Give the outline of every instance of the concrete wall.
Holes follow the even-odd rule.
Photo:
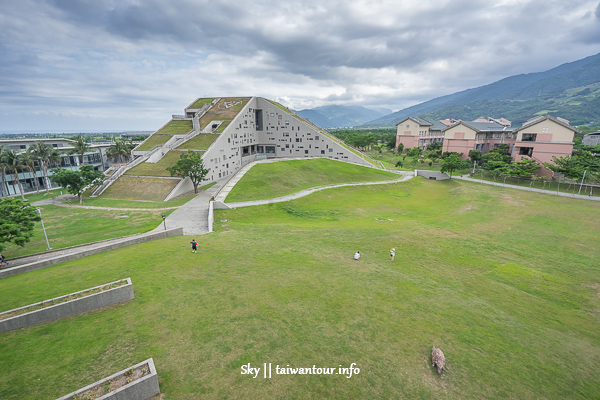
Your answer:
[[[214,201],[210,201],[209,203],[208,220],[208,232],[211,233],[213,232],[214,216]]]
[[[47,259],[31,263],[0,270],[0,279],[27,272],[43,268],[60,263],[103,252],[123,247],[133,244],[142,243],[147,241],[175,236],[183,236],[183,228],[175,228],[164,231],[155,232],[123,238],[120,242],[108,243],[103,246],[75,253],[62,255]]]
[[[128,371],[147,364],[150,370],[149,374],[126,385],[101,397],[102,400],[145,400],[160,393],[157,372],[152,359],[151,358],[140,363],[128,368],[76,391],[61,397],[56,400],[70,400],[76,395],[84,392],[97,386],[101,385],[110,380],[123,375]]]
[[[176,197],[192,191],[194,190],[193,184],[190,178],[186,177],[187,178],[182,179],[166,198],[163,200],[166,201],[170,200]]]
[[[134,296],[131,279],[127,278],[127,284],[114,288],[58,304],[46,307],[6,319],[0,320],[0,332],[3,332],[21,328],[57,319],[103,307],[131,300],[135,297]],[[0,313],[1,315],[44,303],[59,300],[91,289],[95,289],[110,284],[108,283],[81,291],[63,296]]]
[[[443,180],[450,179],[450,176],[446,173],[444,173],[436,171],[420,170],[415,170],[416,176],[420,176],[424,177],[428,179],[437,180]]]

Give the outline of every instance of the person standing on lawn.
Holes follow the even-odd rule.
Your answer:
[[[192,247],[192,252],[195,253],[197,252],[197,243],[194,238],[190,243],[191,243]]]
[[[390,251],[391,260],[392,262],[394,261],[395,253],[396,252],[395,248],[392,248]]]

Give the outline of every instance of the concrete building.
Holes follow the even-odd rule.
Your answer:
[[[233,174],[248,162],[259,159],[276,158],[302,158],[323,157],[371,166],[375,166],[372,160],[346,145],[309,121],[298,116],[288,109],[272,101],[259,97],[198,99],[184,109],[184,115],[174,115],[172,121],[191,120],[191,131],[175,136],[160,147],[156,146],[151,150],[141,151],[144,142],[133,151],[136,156],[149,157],[146,162],[158,162],[167,152],[182,146],[199,134],[210,134],[215,135],[214,141],[203,153],[204,166],[210,170],[207,181],[216,180]],[[161,134],[160,130],[153,135]],[[147,140],[153,140],[151,135]]]
[[[550,116],[540,117],[529,119],[522,127],[518,128],[513,131],[516,135],[515,142],[511,154],[515,160],[519,160],[526,156],[534,159],[540,163],[547,162],[551,162],[553,156],[559,157],[571,155],[573,150],[573,142],[574,134],[580,131],[576,128],[572,127],[567,120]]]
[[[590,146],[596,145],[600,145],[600,132],[593,132],[595,133],[591,133],[584,135],[582,142],[582,144],[587,145],[592,145]]]
[[[526,156],[534,159],[540,163],[551,162],[553,156],[560,157],[572,154],[574,133],[579,132],[576,127],[571,126],[567,120],[550,116],[538,116],[527,121],[523,126],[516,128],[511,128],[511,122],[503,118],[480,118],[471,122],[450,119],[442,120],[436,123],[420,118],[409,117],[397,124],[397,135],[396,146],[403,142],[405,148],[420,147],[424,149],[431,141],[443,141],[442,151],[462,153],[462,159],[467,159],[470,150],[479,150],[484,154],[501,144],[509,145],[509,152],[514,160],[519,160]],[[551,176],[551,172],[542,167],[539,174]],[[600,133],[595,133],[596,137],[600,142]]]
[[[419,147],[425,149],[431,142],[443,142],[444,138],[443,130],[447,127],[442,121],[438,121],[432,122],[420,117],[409,117],[396,124],[397,128],[396,147],[397,147],[402,143],[406,149],[407,148]]]
[[[42,138],[36,139],[18,138],[16,139],[4,139],[0,140],[0,147],[5,147],[11,150],[15,150],[19,152],[24,152],[38,141],[44,142],[59,151],[61,155],[61,161],[50,167],[77,170],[81,164],[79,155],[71,154],[73,140],[62,138]],[[40,189],[46,190],[46,183],[38,163],[35,169],[35,173],[25,168],[19,170],[18,177],[25,194],[36,190],[36,179]],[[96,170],[103,171],[107,160],[106,151],[110,144],[94,144],[91,151],[85,153],[83,157],[83,164],[89,165],[93,165]],[[20,191],[11,173],[6,172],[3,182],[0,182],[0,196],[20,195]],[[49,169],[48,177],[54,175]],[[57,186],[50,182],[51,187],[57,187]]]
[[[466,159],[470,150],[480,150],[483,154],[489,151],[499,144],[509,144],[509,151],[511,151],[515,136],[511,128],[493,121],[481,122],[474,122],[458,121],[443,130],[444,137],[442,151],[457,152],[463,154],[461,158]]]

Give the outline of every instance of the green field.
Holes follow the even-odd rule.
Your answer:
[[[294,193],[307,188],[344,183],[365,182],[374,181],[393,180],[401,177],[397,174],[357,165],[326,159],[311,159],[307,160],[278,161],[274,163],[258,164],[254,165],[234,187],[226,198],[226,202],[234,202],[274,198]]]
[[[146,232],[155,228],[162,222],[161,213],[168,214],[174,210],[138,211],[129,211],[93,210],[77,208],[69,208],[52,205],[40,206],[51,249],[58,249],[75,245]],[[46,251],[47,247],[41,224],[36,224],[34,238],[24,247],[9,244],[3,253],[8,259],[12,258]]]
[[[0,399],[54,399],[152,356],[165,399],[269,398],[532,399],[581,399],[597,397],[600,389],[597,367],[600,362],[600,258],[598,248],[600,204],[452,180],[439,182],[418,178],[399,184],[350,187],[322,191],[296,201],[218,212],[216,233],[200,237],[199,254],[190,253],[188,236],[140,244],[0,280],[0,305],[6,310],[131,276],[136,298],[128,303],[0,335]],[[241,375],[242,364],[262,368],[264,362],[295,367],[347,367],[356,362],[359,375],[272,375],[271,379]],[[430,365],[431,346],[435,344],[445,352],[447,369],[441,379]],[[397,248],[396,262],[389,262],[389,248]],[[351,260],[356,249],[363,253],[360,261]]]

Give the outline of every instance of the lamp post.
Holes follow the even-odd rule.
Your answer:
[[[163,221],[164,227],[165,232],[166,230],[166,222],[165,218],[166,218],[165,214],[162,214]]]
[[[36,208],[37,211],[40,217],[41,223],[43,230],[45,238],[47,245],[47,251],[51,250],[45,228],[42,217],[40,208]]]
[[[584,172],[583,176],[578,193],[578,195],[579,195],[581,191],[582,185],[584,181],[587,170],[585,171]]]

